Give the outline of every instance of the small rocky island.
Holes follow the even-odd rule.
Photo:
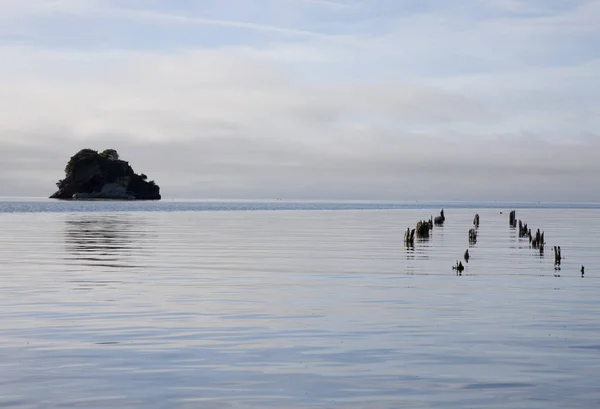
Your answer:
[[[90,149],[83,149],[71,157],[65,168],[65,179],[60,180],[56,183],[58,190],[49,198],[60,199],[100,199],[123,200],[161,200],[160,187],[153,181],[147,181],[147,176],[143,174],[137,175],[127,161],[121,160],[116,150],[110,149],[100,152]]]

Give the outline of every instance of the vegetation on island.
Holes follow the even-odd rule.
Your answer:
[[[56,183],[58,190],[50,197],[60,199],[97,199],[160,200],[160,187],[153,181],[148,181],[147,174],[136,174],[128,162],[121,159],[119,153],[114,149],[106,149],[101,152],[88,148],[82,149],[70,158],[64,169],[65,177]]]

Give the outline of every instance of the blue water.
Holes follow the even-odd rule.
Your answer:
[[[0,206],[0,406],[15,408],[398,408],[594,408],[600,406],[600,213],[596,205],[427,203],[331,202],[67,202],[7,198]],[[446,225],[434,227],[430,240],[417,240],[414,248],[404,248],[403,232],[419,220],[436,214],[445,208]],[[508,212],[513,209],[533,229],[544,229],[548,249],[541,255],[508,224]],[[471,258],[462,276],[457,276],[451,267],[469,247]],[[476,211],[481,217],[477,244],[470,245],[467,235]],[[560,244],[564,257],[560,270],[555,269],[551,247]],[[586,267],[585,278],[578,272],[583,263]]]

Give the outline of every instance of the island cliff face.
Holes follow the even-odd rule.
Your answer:
[[[49,198],[62,199],[102,199],[125,200],[161,200],[160,187],[153,181],[147,181],[146,175],[135,173],[129,163],[120,159],[118,153],[112,149],[108,149],[100,153],[90,149],[83,149],[73,156],[65,168],[65,178],[57,182],[58,190]]]

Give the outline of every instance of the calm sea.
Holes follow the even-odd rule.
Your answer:
[[[14,408],[313,408],[600,408],[600,205],[492,203],[276,202],[66,202],[13,199],[0,201],[0,406]],[[430,240],[416,242],[413,250],[404,248],[404,230],[444,207],[446,225],[434,227]],[[533,229],[545,230],[546,250],[542,256],[508,224],[508,214],[511,209]],[[480,214],[478,243],[469,246],[468,235],[475,212]],[[471,257],[461,277],[451,269],[468,247]],[[554,269],[553,245],[560,245],[564,258],[560,271]]]

